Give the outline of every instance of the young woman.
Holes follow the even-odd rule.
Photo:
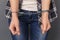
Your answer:
[[[39,13],[40,15],[41,13],[41,21],[40,19],[41,23],[40,25],[39,23],[38,18],[38,9],[37,5],[38,7],[37,2],[38,4],[37,0],[22,0],[24,1],[18,0],[10,0],[10,2],[11,14],[12,14],[11,17],[12,15],[11,19],[7,20],[9,21],[9,29],[11,33],[12,37],[13,40],[45,40],[47,32],[51,27],[50,22],[48,17],[49,11],[48,13],[50,5],[50,0],[38,0],[41,1],[42,5],[42,6],[40,4],[39,8],[41,6],[42,7],[41,11],[43,12]],[[20,11],[20,15],[18,12]],[[21,5],[18,4],[21,3]],[[19,8],[20,5],[20,9]],[[21,16],[18,16],[19,15]]]

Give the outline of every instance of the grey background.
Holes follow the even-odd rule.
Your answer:
[[[0,40],[12,40],[10,33],[8,29],[8,24],[7,20],[4,15],[5,15],[4,12],[5,14],[5,9],[7,1],[8,0],[0,0]],[[60,13],[60,8],[58,7],[60,7],[59,3],[60,5],[60,0],[55,0],[57,8],[58,17],[55,21],[50,24],[52,24],[52,28],[50,29],[48,33],[47,40],[60,40],[60,15],[59,17]]]

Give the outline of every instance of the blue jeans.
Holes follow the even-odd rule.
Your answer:
[[[46,38],[46,34],[48,33],[46,33],[43,35],[41,31],[40,25],[38,21],[38,14],[34,14],[36,13],[34,11],[33,13],[28,11],[29,12],[23,11],[21,12],[25,13],[19,16],[20,29],[21,34],[19,36],[17,35],[12,35],[12,34],[11,32],[12,40],[45,40]],[[11,19],[8,19],[8,23],[10,24]],[[27,12],[28,14],[29,15],[26,14]],[[30,14],[31,13],[33,14]]]

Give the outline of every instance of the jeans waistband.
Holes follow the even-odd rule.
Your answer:
[[[22,15],[39,15],[40,17],[41,13],[40,11],[32,11],[21,9],[20,9],[18,14],[19,16]]]
[[[21,9],[20,8],[20,12],[26,12],[37,13],[39,11],[32,11]]]

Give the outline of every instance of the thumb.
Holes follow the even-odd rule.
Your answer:
[[[48,21],[48,23],[47,32],[51,27],[51,25]]]
[[[45,33],[44,28],[44,27],[41,23],[41,27],[42,33],[43,35]]]
[[[20,35],[20,29],[21,28],[17,27],[16,28],[17,35]]]

